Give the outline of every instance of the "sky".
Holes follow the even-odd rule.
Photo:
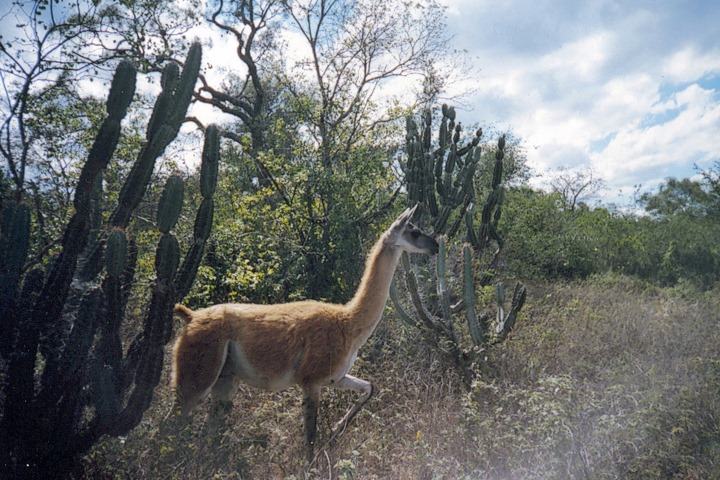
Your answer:
[[[521,139],[533,172],[532,185],[545,188],[555,169],[592,169],[607,185],[598,200],[622,206],[629,204],[636,185],[642,185],[642,190],[654,190],[666,177],[698,177],[697,168],[708,169],[720,156],[720,1],[673,1],[669,0],[620,2],[601,0],[505,0],[501,2],[481,0],[437,0],[447,6],[447,28],[453,36],[451,48],[465,50],[476,72],[458,86],[472,91],[458,107],[458,117],[464,124],[491,124],[501,131],[508,130]],[[234,69],[243,68],[236,56],[226,54],[236,46],[230,38],[210,33],[214,47],[205,51],[204,58],[215,66]],[[218,117],[218,112],[205,105],[196,105],[193,115]],[[13,17],[4,15],[0,20],[4,32],[12,25]],[[207,25],[198,25],[197,35],[208,38]],[[104,84],[89,85],[103,93]]]
[[[720,1],[554,1],[542,0],[526,1],[442,0],[448,7],[448,27],[454,33],[453,47],[467,50],[481,68],[471,85],[475,90],[468,99],[469,111],[458,114],[465,120],[494,123],[510,130],[523,139],[529,165],[537,172],[551,172],[559,167],[592,169],[607,183],[600,199],[605,203],[628,204],[635,185],[642,185],[643,190],[653,190],[667,177],[685,178],[699,175],[695,165],[704,170],[720,159]],[[540,186],[549,176],[532,181]]]

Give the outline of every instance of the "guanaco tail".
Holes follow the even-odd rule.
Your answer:
[[[322,386],[358,391],[361,396],[333,428],[331,438],[342,432],[372,395],[374,388],[372,384],[349,374],[360,348],[371,335],[381,319],[394,272],[402,252],[433,254],[438,253],[438,242],[410,223],[417,206],[404,211],[381,236],[368,256],[362,280],[353,298],[344,305],[307,301],[270,305],[244,304],[221,304],[194,311],[178,303],[173,312],[187,322],[187,327],[175,343],[172,362],[172,384],[176,392],[176,404],[185,415],[211,393],[214,400],[231,402],[240,381],[261,389],[276,391],[298,385],[302,388],[306,457],[312,462],[316,435],[317,410]]]

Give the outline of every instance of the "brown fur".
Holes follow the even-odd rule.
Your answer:
[[[284,389],[294,384],[303,387],[306,413],[306,444],[311,454],[314,440],[316,411],[321,387],[336,384],[341,388],[348,388],[365,392],[360,402],[342,419],[346,425],[372,393],[372,384],[347,375],[358,350],[372,333],[380,319],[388,296],[389,287],[400,254],[403,250],[437,253],[437,243],[407,222],[415,209],[407,209],[378,241],[369,255],[362,281],[354,298],[344,305],[307,301],[272,305],[238,304],[221,304],[195,311],[177,304],[174,312],[186,321],[187,327],[174,345],[171,384],[176,389],[178,404],[187,413],[211,392],[220,399],[231,399],[237,381],[241,380],[257,387],[272,390]]]
[[[178,316],[187,324],[191,323],[192,317],[192,310],[185,306],[180,304],[176,304],[174,309],[174,313]]]
[[[294,360],[298,363],[294,376],[295,384],[304,385],[321,381],[341,369],[342,362],[347,360],[349,351],[347,312],[342,306],[309,301],[276,305],[223,304],[192,312],[192,320],[174,346],[172,384],[177,390],[180,399],[189,401],[212,386],[224,364],[227,351],[227,341],[235,341],[243,346],[249,363],[264,377],[271,378],[281,376],[293,367]],[[188,307],[178,306],[176,312],[180,310]]]

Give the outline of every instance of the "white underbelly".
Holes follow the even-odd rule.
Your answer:
[[[337,382],[342,378],[349,373],[357,358],[358,352],[356,351],[351,355],[343,365],[339,373],[333,377],[332,382]]]

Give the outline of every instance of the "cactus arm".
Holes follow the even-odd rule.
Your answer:
[[[444,236],[440,236],[437,240],[439,245],[439,250],[436,263],[437,291],[440,301],[442,314],[449,331],[454,332],[452,317],[450,309],[449,293],[447,284],[446,273],[446,258],[447,254],[446,247],[446,239]]]
[[[2,209],[2,215],[0,227],[0,352],[4,356],[10,351],[16,332],[18,317],[14,314],[18,290],[21,278],[22,268],[28,253],[30,234],[30,224],[31,218],[30,209],[27,204],[11,202]]]
[[[196,42],[191,46],[185,65],[177,82],[169,81],[175,74],[169,71],[178,69],[172,63],[164,69],[164,89],[155,104],[151,118],[151,123],[148,132],[148,142],[141,152],[137,161],[131,170],[128,179],[121,190],[118,207],[111,217],[111,225],[126,227],[132,213],[139,203],[145,192],[157,158],[161,155],[169,143],[176,137],[190,103],[194,86],[198,76],[201,57],[201,49],[200,44]]]
[[[182,181],[176,177],[171,177],[167,182],[158,207],[156,223],[160,231],[166,230],[159,240],[155,256],[156,280],[142,331],[133,340],[121,373],[125,383],[133,382],[134,388],[126,405],[117,415],[117,420],[111,423],[102,422],[109,430],[110,435],[123,435],[139,423],[152,398],[153,389],[159,381],[164,353],[164,346],[169,341],[172,327],[172,310],[175,300],[174,280],[180,260],[180,249],[177,239],[169,230],[177,222],[182,204]]]
[[[410,264],[408,253],[404,252],[401,256],[401,262],[403,266],[408,290],[413,304],[420,318],[426,326],[432,330],[439,330],[448,335],[452,333],[444,323],[437,320],[425,309],[419,292],[417,280]]]
[[[67,340],[67,345],[63,354],[61,367],[54,377],[54,385],[57,390],[51,394],[49,398],[62,398],[54,412],[55,419],[51,420],[56,424],[52,434],[57,435],[61,438],[72,438],[83,414],[84,405],[81,400],[85,391],[81,388],[68,387],[78,383],[84,386],[86,378],[84,374],[95,335],[103,315],[104,294],[100,288],[95,287],[84,294],[78,310],[78,316]]]
[[[214,215],[214,205],[213,196],[216,190],[217,178],[217,172],[219,161],[219,130],[214,124],[206,128],[201,168],[201,192],[203,200],[196,214],[193,236],[194,240],[192,245],[185,258],[175,279],[175,293],[178,299],[185,297],[189,292],[200,264],[206,243],[209,237]]]
[[[497,232],[497,227],[500,217],[502,204],[504,197],[504,190],[501,182],[502,178],[505,141],[505,137],[503,134],[498,141],[498,148],[496,152],[492,183],[490,192],[483,208],[480,227],[479,228],[478,243],[476,249],[483,250],[488,243],[493,239],[501,249],[503,242]]]
[[[106,299],[106,318],[101,327],[101,333],[97,348],[97,356],[101,361],[96,363],[107,366],[107,370],[112,377],[111,385],[106,386],[109,390],[100,394],[102,399],[108,396],[120,396],[125,386],[121,368],[121,361],[123,353],[120,333],[126,302],[126,298],[123,291],[123,276],[126,270],[128,262],[128,243],[125,233],[122,229],[114,229],[108,237],[105,255],[106,270],[107,274],[103,282],[102,286]],[[101,369],[104,367],[95,367]]]
[[[454,237],[459,230],[461,225],[466,218],[466,213],[468,209],[472,202],[472,196],[466,196],[464,201],[456,217],[447,234],[448,238]]]
[[[159,201],[157,219],[158,230],[164,234],[168,233],[177,223],[183,206],[184,186],[182,179],[178,176],[171,176],[167,181]]]
[[[184,66],[178,80],[173,100],[175,107],[169,120],[171,124],[175,125],[178,130],[184,120],[188,106],[192,98],[193,91],[199,74],[202,56],[201,44],[198,42],[194,42],[189,49]]]
[[[161,84],[163,88],[155,103],[146,133],[147,140],[121,189],[118,199],[118,204],[110,218],[110,225],[122,228],[126,228],[134,211],[140,203],[147,189],[157,159],[161,156],[165,149],[177,135],[191,100],[192,92],[198,75],[201,58],[201,46],[196,41],[190,48],[185,67],[178,77],[178,65],[168,64],[163,70]],[[100,271],[101,260],[104,250],[104,243],[101,239],[93,246],[81,273],[81,277],[86,280],[94,279]]]
[[[476,302],[475,287],[472,260],[472,247],[466,243],[463,247],[463,276],[464,304],[466,311],[466,316],[472,341],[477,346],[483,345],[486,340],[486,334],[483,323],[478,319],[475,309]]]
[[[146,131],[146,139],[149,141],[154,137],[158,130],[164,123],[170,112],[173,99],[173,91],[175,90],[180,72],[179,66],[174,63],[170,63],[163,68],[161,76],[161,91],[157,99],[150,117]]]
[[[25,418],[23,414],[33,398],[35,381],[34,376],[37,349],[39,338],[39,330],[37,325],[31,322],[25,322],[23,328],[19,330],[16,341],[10,345],[15,354],[7,357],[8,361],[5,381],[6,381],[4,409],[4,415],[0,427],[0,431],[11,433],[23,429],[19,423]],[[17,313],[16,318],[30,318],[32,307],[42,290],[44,281],[44,272],[38,268],[31,271],[26,275],[17,306]],[[15,339],[10,337],[6,340]]]
[[[408,254],[404,252],[401,256],[401,262],[403,266],[408,290],[410,294],[412,302],[420,318],[426,326],[432,329],[435,329],[438,322],[430,316],[429,312],[426,311],[419,294],[417,280],[414,273],[411,268]]]
[[[39,422],[43,425],[52,425],[52,429],[45,430],[40,434],[69,438],[72,434],[82,408],[79,401],[86,380],[83,372],[94,338],[102,311],[103,295],[101,290],[96,287],[85,293],[81,299],[77,317],[68,335],[64,340],[62,353],[47,357],[40,382],[41,388],[35,399],[36,413],[40,418]]]
[[[407,312],[401,303],[399,297],[396,284],[394,280],[392,280],[390,288],[389,295],[392,302],[395,310],[401,321],[411,327],[419,326],[415,321]]]
[[[214,194],[217,184],[219,161],[219,133],[217,125],[209,125],[205,132],[205,140],[202,155],[202,160],[200,178],[201,194],[203,198],[211,198]]]
[[[59,356],[62,348],[62,341],[65,335],[63,323],[58,320],[66,301],[78,258],[87,243],[90,231],[91,217],[91,193],[94,187],[96,176],[108,163],[118,142],[120,132],[118,127],[134,94],[135,71],[127,62],[121,62],[116,70],[107,104],[108,116],[101,127],[81,172],[74,197],[75,213],[66,227],[61,244],[62,249],[51,269],[42,291],[34,307],[32,317],[47,340],[44,345],[49,364]]]

